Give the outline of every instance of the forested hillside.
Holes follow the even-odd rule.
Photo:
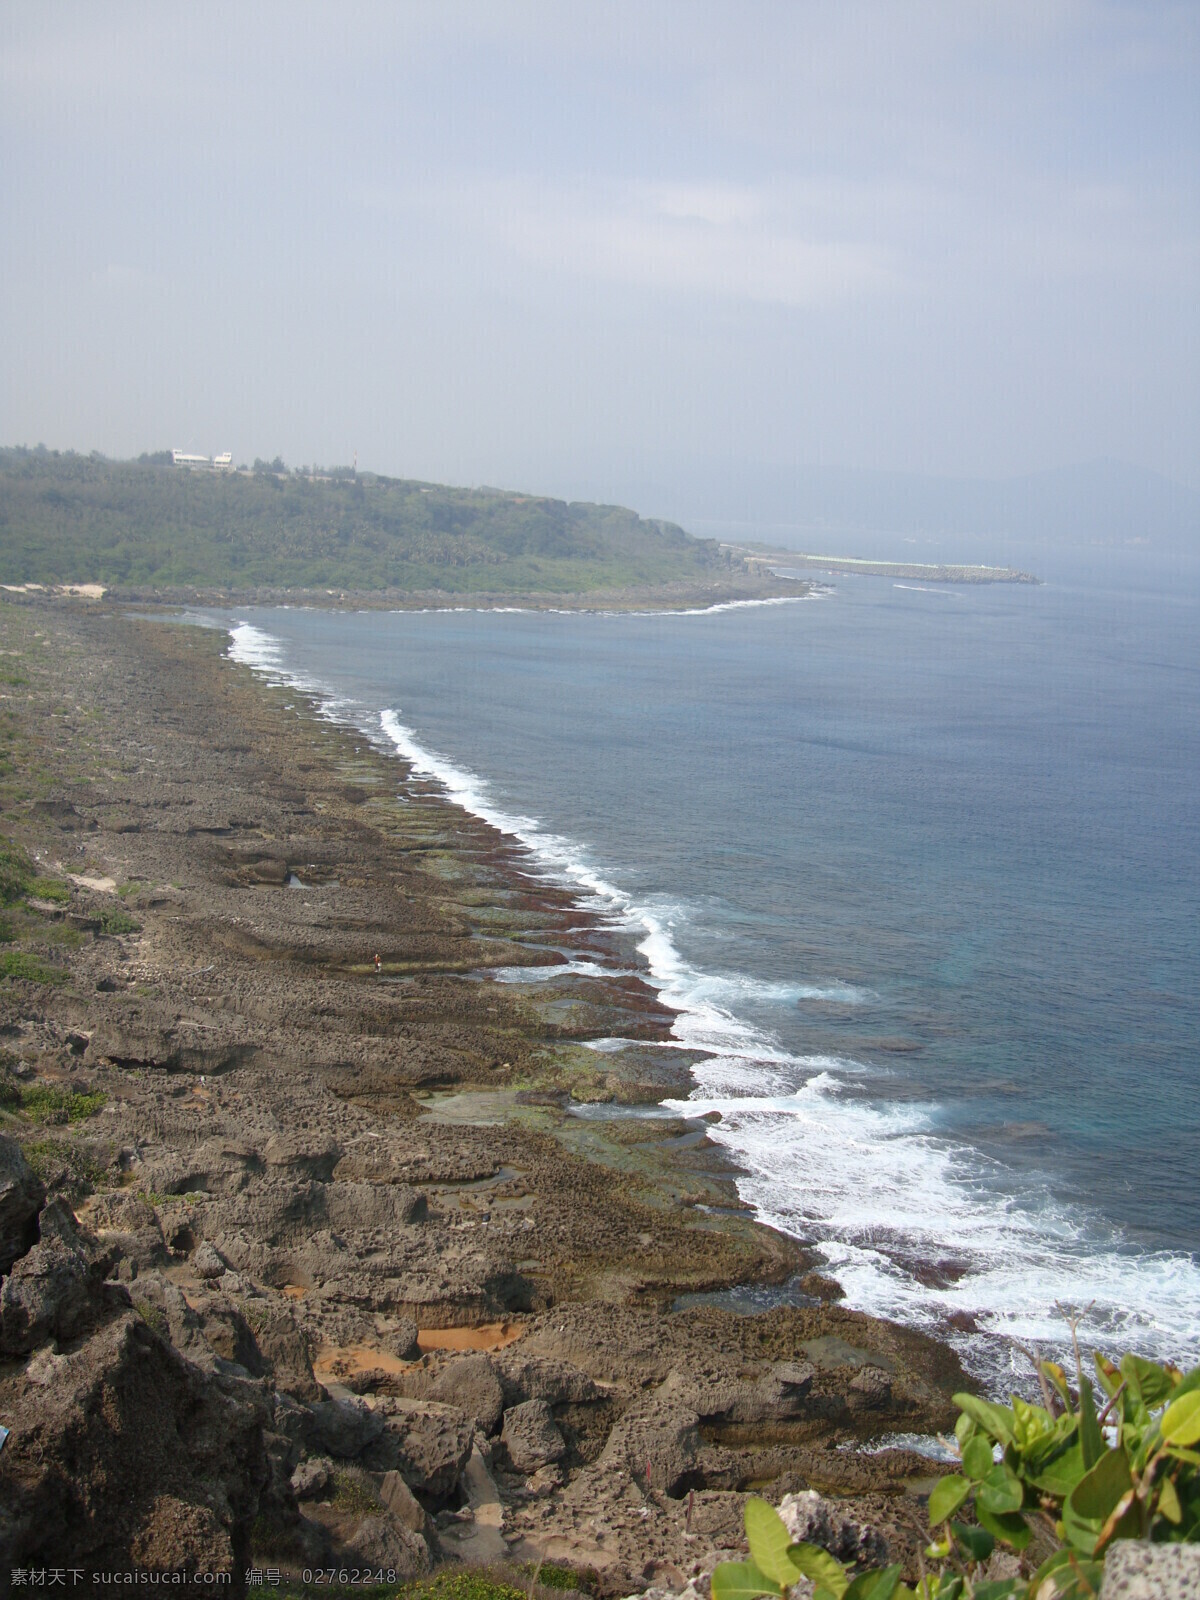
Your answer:
[[[100,583],[118,591],[288,588],[337,591],[562,592],[711,580],[729,573],[728,560],[711,541],[694,540],[676,525],[642,518],[624,507],[577,503],[487,489],[461,489],[344,471],[335,475],[290,473],[273,467],[226,473],[175,468],[158,456],[127,462],[41,450],[0,449],[0,583]]]

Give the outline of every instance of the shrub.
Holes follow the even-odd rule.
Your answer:
[[[67,1122],[72,1123],[82,1121],[96,1113],[105,1103],[106,1097],[103,1091],[83,1092],[64,1086],[45,1084],[37,1084],[19,1091],[21,1107],[31,1120],[41,1123]]]
[[[1118,1366],[1097,1353],[1093,1363],[1107,1403],[1097,1412],[1096,1389],[1080,1366],[1074,1391],[1060,1365],[1046,1361],[1037,1364],[1044,1406],[1014,1397],[1008,1407],[961,1393],[954,1398],[961,1412],[956,1428],[962,1471],[941,1478],[929,1498],[929,1520],[939,1532],[924,1554],[936,1568],[913,1590],[902,1583],[899,1565],[852,1575],[829,1553],[813,1545],[792,1543],[779,1515],[760,1498],[747,1501],[745,1519],[752,1560],[720,1565],[713,1574],[713,1600],[749,1600],[762,1595],[782,1596],[803,1576],[813,1581],[815,1600],[897,1600],[1082,1600],[1100,1593],[1105,1551],[1118,1539],[1197,1542],[1200,1532],[1200,1366],[1187,1373],[1127,1354]],[[1031,1579],[984,1580],[980,1574],[998,1542],[1019,1553],[1026,1548],[1039,1524],[1059,1545]],[[954,1520],[968,1506],[974,1512],[974,1524]]]

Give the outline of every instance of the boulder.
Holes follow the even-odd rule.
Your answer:
[[[550,1405],[544,1400],[536,1399],[521,1403],[505,1412],[501,1437],[513,1466],[518,1472],[530,1474],[551,1463],[560,1460],[566,1453],[566,1445],[555,1423]]]
[[[397,1582],[409,1581],[429,1571],[431,1564],[430,1550],[424,1539],[386,1514],[369,1515],[345,1538],[341,1559],[376,1570],[383,1569],[394,1575]]]
[[[6,1135],[0,1135],[0,1276],[7,1274],[15,1262],[34,1245],[38,1237],[37,1220],[39,1210],[45,1197],[44,1186],[31,1170],[17,1141]]]
[[[277,1389],[286,1391],[300,1400],[309,1402],[324,1399],[325,1393],[313,1374],[311,1342],[289,1305],[265,1298],[252,1301],[244,1307],[244,1314],[254,1333],[258,1348],[270,1371]]]
[[[22,1355],[52,1340],[58,1341],[76,1338],[106,1312],[129,1300],[123,1289],[103,1282],[113,1260],[101,1252],[95,1238],[81,1230],[67,1204],[56,1198],[43,1209],[39,1219],[40,1241],[15,1264],[0,1290],[0,1350],[9,1355]]]
[[[291,1474],[290,1482],[297,1501],[321,1498],[329,1488],[332,1478],[332,1464],[328,1459],[313,1457],[300,1462]]]
[[[634,1402],[614,1426],[600,1459],[601,1466],[626,1470],[641,1485],[677,1497],[687,1489],[696,1470],[701,1445],[698,1417],[694,1410],[656,1396],[650,1396]]]
[[[475,1419],[485,1434],[494,1435],[504,1411],[504,1391],[491,1361],[485,1353],[473,1353],[450,1361],[439,1372],[430,1386],[430,1397],[441,1402],[455,1405]]]
[[[438,1500],[452,1493],[470,1455],[475,1428],[471,1419],[459,1408],[431,1401],[390,1398],[380,1404],[386,1408],[386,1430],[370,1444],[363,1457],[364,1465],[377,1472],[398,1471],[411,1488]]]
[[[228,1264],[217,1249],[209,1241],[202,1241],[192,1255],[190,1264],[193,1272],[202,1280],[213,1280],[221,1278],[227,1270]]]
[[[429,1523],[428,1516],[399,1472],[392,1470],[383,1474],[379,1483],[379,1495],[384,1506],[395,1520],[413,1532],[425,1537]]]
[[[883,1566],[889,1562],[889,1550],[886,1539],[880,1531],[846,1515],[836,1504],[811,1489],[785,1497],[778,1507],[779,1514],[793,1541],[813,1543],[826,1550],[847,1565],[858,1563],[868,1566]]]
[[[317,1402],[309,1408],[308,1434],[314,1448],[342,1460],[354,1460],[384,1432],[384,1419],[360,1400],[331,1399]]]

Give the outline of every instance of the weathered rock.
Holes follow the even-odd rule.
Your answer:
[[[231,1385],[190,1365],[130,1309],[113,1318],[69,1354],[51,1357],[53,1372],[41,1383],[14,1372],[0,1382],[0,1411],[12,1432],[0,1457],[0,1498],[10,1517],[0,1536],[0,1567],[73,1565],[102,1568],[237,1572],[270,1470],[263,1439],[267,1413],[263,1400],[249,1385]]]
[[[845,1515],[835,1504],[811,1489],[797,1494],[785,1496],[778,1508],[780,1517],[794,1541],[813,1543],[828,1551],[846,1564],[886,1565],[890,1557],[887,1542],[879,1531]]]
[[[425,1537],[429,1527],[428,1516],[399,1472],[392,1470],[383,1474],[379,1483],[379,1493],[382,1503],[396,1521],[420,1536]]]
[[[486,1354],[474,1353],[452,1360],[443,1367],[430,1386],[430,1398],[455,1405],[475,1419],[486,1434],[494,1434],[504,1411],[504,1392],[492,1362]]]
[[[39,1219],[40,1241],[15,1264],[0,1290],[0,1348],[9,1355],[23,1354],[50,1340],[68,1340],[81,1334],[109,1309],[129,1301],[123,1289],[102,1282],[112,1262],[98,1247],[98,1242],[80,1230],[70,1209],[60,1200],[53,1200],[42,1211]]]
[[[551,1408],[545,1400],[530,1400],[505,1411],[501,1438],[516,1471],[529,1474],[550,1463],[560,1460],[566,1453],[566,1445],[555,1423]]]
[[[31,809],[34,817],[52,821],[63,831],[97,831],[98,825],[94,819],[83,816],[71,802],[59,798],[35,800]]]
[[[329,1487],[332,1476],[332,1463],[326,1459],[318,1457],[312,1457],[300,1462],[292,1473],[290,1480],[297,1501],[320,1498]]]
[[[197,1247],[191,1258],[191,1267],[196,1276],[204,1280],[213,1280],[221,1278],[228,1269],[228,1264],[217,1249],[208,1241],[202,1241]]]
[[[422,1537],[385,1514],[368,1516],[349,1534],[345,1542],[343,1560],[354,1559],[363,1566],[395,1572],[397,1581],[407,1581],[429,1571],[431,1564],[429,1548]]]
[[[193,1030],[183,1031],[170,1021],[134,1016],[102,1020],[93,1031],[86,1054],[88,1061],[108,1061],[130,1068],[155,1068],[163,1071],[215,1075],[229,1070],[249,1060],[255,1052],[251,1045],[235,1038],[217,1038]]]
[[[267,1143],[263,1151],[263,1158],[268,1168],[283,1168],[295,1175],[301,1175],[327,1182],[332,1178],[333,1170],[340,1156],[340,1149],[336,1141],[330,1134],[315,1130],[300,1129],[275,1134]]]
[[[878,1367],[864,1366],[856,1374],[848,1386],[847,1397],[851,1409],[883,1409],[891,1403],[892,1387],[890,1376]]]
[[[330,1399],[318,1402],[309,1408],[309,1434],[314,1447],[342,1460],[351,1460],[360,1456],[366,1448],[384,1432],[384,1419],[359,1400]]]
[[[652,1396],[634,1402],[618,1421],[600,1458],[601,1465],[622,1468],[644,1486],[649,1477],[648,1487],[676,1497],[685,1491],[696,1468],[700,1447],[699,1420],[695,1412],[683,1406]]]
[[[599,1398],[602,1392],[589,1375],[570,1362],[551,1356],[531,1355],[519,1349],[502,1350],[491,1358],[502,1384],[505,1407],[527,1400],[540,1399],[548,1401],[551,1405],[588,1403]]]
[[[88,1224],[104,1244],[120,1253],[119,1274],[124,1281],[135,1279],[139,1272],[167,1265],[170,1258],[157,1213],[151,1205],[134,1193],[123,1191],[112,1191],[94,1197],[89,1203],[87,1218]]]
[[[1176,1544],[1150,1544],[1139,1541],[1119,1540],[1109,1546],[1105,1559],[1102,1600],[1200,1600],[1200,1546]]]
[[[686,1407],[705,1420],[733,1423],[750,1423],[791,1418],[802,1413],[814,1379],[814,1370],[810,1364],[778,1363],[753,1382],[733,1374],[709,1374],[692,1371],[673,1371],[657,1391],[660,1398]]]
[[[16,1260],[25,1254],[37,1241],[37,1216],[45,1195],[44,1186],[31,1170],[17,1141],[6,1135],[0,1135],[0,1277],[8,1273]]]
[[[430,1401],[391,1398],[386,1401],[386,1431],[373,1441],[362,1457],[365,1465],[376,1472],[399,1471],[410,1487],[439,1500],[453,1491],[470,1454],[475,1429],[472,1420],[459,1408]]]
[[[242,1311],[254,1333],[259,1352],[269,1368],[277,1389],[284,1390],[302,1401],[315,1401],[325,1398],[324,1391],[313,1374],[311,1342],[290,1306],[265,1298],[246,1303]]]

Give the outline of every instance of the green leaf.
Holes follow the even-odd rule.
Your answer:
[[[783,1587],[774,1583],[752,1562],[728,1562],[717,1565],[712,1573],[711,1586],[713,1600],[752,1600],[756,1597],[766,1595],[780,1595]]]
[[[1099,1380],[1110,1400],[1120,1386],[1122,1375],[1120,1369],[1110,1360],[1096,1351],[1093,1355],[1093,1363]],[[1064,1385],[1064,1397],[1069,1405],[1070,1401]],[[1058,1368],[1060,1375],[1063,1369]]]
[[[983,1436],[975,1435],[964,1448],[962,1452],[963,1470],[967,1477],[977,1482],[986,1478],[993,1466],[993,1453],[991,1441]]]
[[[992,1514],[998,1516],[1019,1511],[1024,1501],[1024,1491],[1021,1482],[1011,1470],[1002,1463],[993,1466],[976,1492],[977,1507],[982,1507]]]
[[[800,1575],[800,1570],[789,1557],[791,1536],[774,1508],[760,1497],[750,1497],[745,1504],[744,1521],[752,1559],[757,1568],[781,1589],[790,1587]]]
[[[1161,1514],[1174,1524],[1179,1524],[1182,1520],[1182,1507],[1179,1500],[1178,1493],[1172,1480],[1168,1477],[1163,1480],[1159,1488],[1158,1501],[1158,1509]]]
[[[1086,1376],[1080,1375],[1079,1416],[1079,1433],[1085,1467],[1089,1470],[1098,1462],[1106,1449],[1095,1411],[1093,1386]]]
[[[1147,1409],[1154,1410],[1173,1393],[1177,1381],[1160,1366],[1130,1353],[1123,1357],[1120,1364],[1120,1372],[1129,1386],[1137,1389]]]
[[[1006,1446],[1011,1446],[1015,1441],[1013,1416],[1010,1409],[962,1392],[954,1395],[954,1403],[992,1437]]]
[[[995,1541],[993,1535],[986,1529],[979,1527],[971,1527],[952,1521],[950,1527],[956,1539],[973,1561],[980,1562],[986,1561],[993,1552]]]
[[[1026,1593],[1026,1585],[1024,1579],[1014,1578],[988,1581],[974,1586],[973,1593],[973,1600],[1011,1600],[1017,1600]]]
[[[978,1426],[974,1419],[965,1412],[961,1411],[955,1425],[955,1435],[961,1448],[965,1448],[970,1439],[974,1437]]]
[[[935,1526],[956,1512],[970,1494],[972,1485],[960,1475],[955,1474],[941,1478],[929,1496],[928,1513],[931,1526]]]
[[[1073,1546],[1087,1556],[1092,1555],[1104,1524],[1133,1481],[1124,1449],[1107,1450],[1074,1488],[1064,1503],[1062,1516],[1066,1537]]]
[[[790,1545],[788,1554],[798,1570],[797,1574],[810,1578],[818,1589],[823,1587],[829,1590],[837,1600],[842,1600],[848,1585],[848,1577],[841,1563],[820,1547],[807,1543]]]
[[[981,1527],[997,1539],[1002,1541],[1018,1552],[1024,1549],[1030,1542],[1031,1531],[1023,1516],[1018,1512],[995,1514],[977,1502],[976,1515]]]
[[[1047,1458],[1031,1464],[1025,1473],[1026,1481],[1035,1487],[1059,1498],[1065,1498],[1082,1478],[1087,1470],[1084,1463],[1082,1450],[1077,1434],[1072,1433],[1068,1444]]]
[[[846,1589],[843,1600],[892,1600],[899,1586],[902,1569],[901,1564],[894,1564],[882,1569],[860,1574]]]
[[[1173,1392],[1175,1399],[1181,1398],[1185,1394],[1200,1390],[1200,1366],[1196,1366],[1181,1377]]]
[[[1200,1389],[1193,1389],[1172,1401],[1165,1410],[1160,1424],[1161,1436],[1165,1443],[1185,1447],[1200,1442]]]

